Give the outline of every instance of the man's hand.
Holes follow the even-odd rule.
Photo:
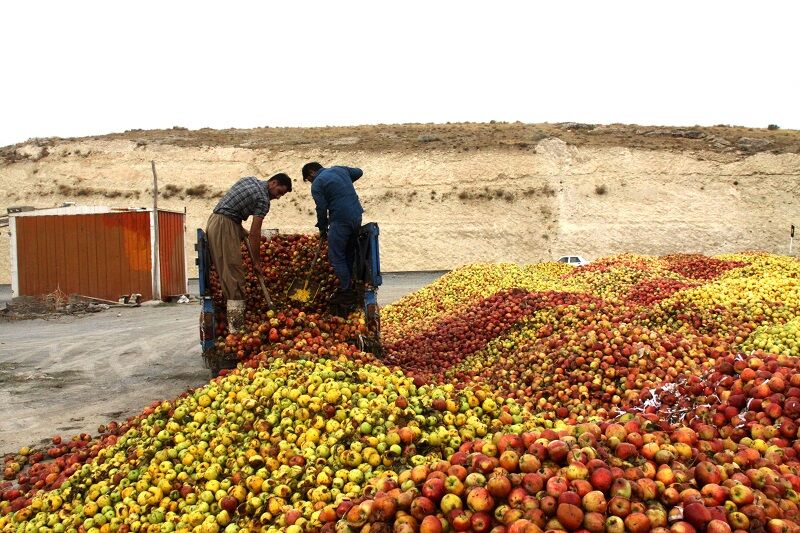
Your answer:
[[[321,227],[319,234],[320,236],[320,240],[324,241],[327,240],[327,229],[322,229]]]

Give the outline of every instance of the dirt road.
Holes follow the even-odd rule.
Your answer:
[[[99,425],[114,420],[123,420],[140,412],[146,405],[155,400],[174,398],[186,389],[201,386],[209,380],[209,371],[203,366],[197,333],[199,304],[161,304],[136,308],[117,308],[79,318],[68,316],[50,320],[29,320],[0,323],[0,455],[16,451],[20,446],[38,445],[57,433],[66,436],[85,432],[94,435]],[[379,292],[379,303],[386,305],[436,279],[442,273],[384,273],[384,283]]]

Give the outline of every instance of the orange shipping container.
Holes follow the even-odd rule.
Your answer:
[[[126,211],[113,211],[105,207],[72,206],[63,208],[45,209],[10,215],[12,288],[13,296],[36,296],[50,293],[58,289],[67,294],[75,294],[116,301],[122,295],[141,294],[143,301],[187,293],[187,281],[184,249],[185,217],[183,213],[159,210],[159,249],[158,274],[153,277],[153,267],[155,227],[152,210]]]

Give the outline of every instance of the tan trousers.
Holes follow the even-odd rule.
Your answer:
[[[213,263],[220,279],[223,294],[227,300],[245,300],[245,270],[242,262],[241,243],[249,235],[243,227],[224,215],[218,214],[212,214],[208,219],[206,231]]]

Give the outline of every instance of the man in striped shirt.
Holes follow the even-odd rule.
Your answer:
[[[235,332],[243,325],[245,302],[245,271],[242,264],[241,243],[246,237],[253,256],[253,265],[256,270],[261,270],[259,249],[263,219],[269,211],[271,200],[276,200],[292,190],[292,181],[285,173],[278,173],[266,181],[251,177],[245,177],[236,182],[223,198],[218,203],[208,221],[206,231],[212,259],[220,279],[223,294],[226,300],[228,323],[230,332]],[[242,222],[251,216],[253,217],[249,232],[242,227]]]

